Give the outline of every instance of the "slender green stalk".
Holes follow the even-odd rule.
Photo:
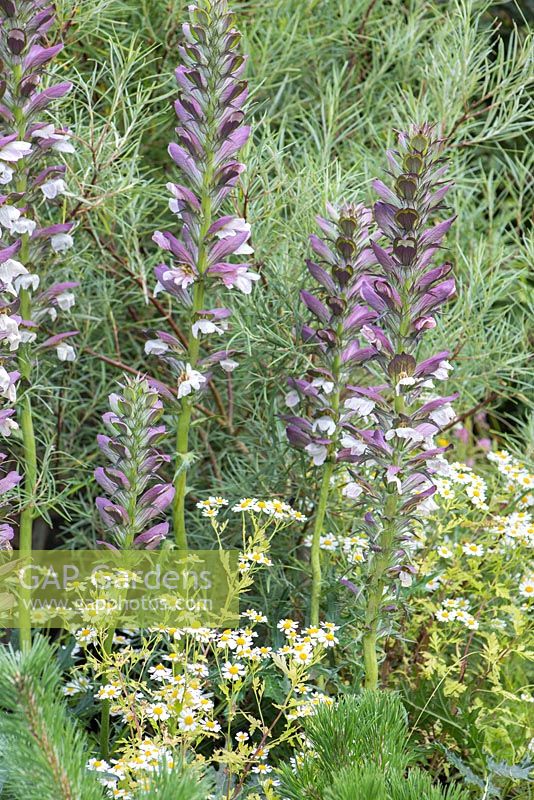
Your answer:
[[[189,451],[189,432],[191,424],[193,399],[189,396],[182,399],[180,414],[178,418],[176,447],[178,460],[176,475],[174,483],[175,489],[175,495],[173,503],[173,526],[176,544],[180,550],[186,550],[188,546],[185,518],[185,500],[187,488],[187,455]],[[192,321],[195,313],[203,308],[204,290],[204,282],[202,278],[195,284],[191,317]],[[197,363],[199,354],[199,340],[190,334],[188,350],[188,362],[193,369]]]
[[[395,522],[399,505],[397,496],[392,486],[385,503],[382,530],[378,541],[379,551],[373,560],[368,592],[365,616],[365,632],[362,640],[365,677],[365,688],[373,690],[378,689],[378,665],[377,638],[380,619],[380,609],[385,588],[387,584],[387,571],[392,563],[392,550],[395,538]],[[407,332],[408,318],[406,313],[401,319],[399,333],[398,351],[402,350],[402,341]],[[394,407],[396,414],[401,415],[406,412],[404,398],[399,395],[394,398]]]
[[[320,537],[322,533],[330,488],[330,483],[334,468],[334,461],[329,461],[325,464],[313,532],[311,554],[312,580],[310,607],[310,625],[317,626],[319,622],[320,600],[321,595],[322,579],[320,543]]]
[[[103,760],[109,757],[110,746],[109,748],[110,717],[110,708],[111,704],[110,700],[103,700],[102,703],[101,714],[100,737],[100,749]],[[112,647],[115,630],[113,626],[108,633],[104,645],[104,652],[106,656],[110,656]]]
[[[324,522],[330,490],[330,485],[335,466],[335,455],[331,451],[336,448],[329,447],[329,459],[325,465],[320,492],[312,539],[311,555],[312,577],[312,585],[310,605],[310,625],[315,626],[319,625],[321,591],[322,585],[321,555],[320,548],[320,537],[323,531]],[[341,363],[340,357],[338,353],[334,358],[332,370],[333,377],[336,388],[332,397],[332,409],[337,414],[339,410],[340,394],[339,384]],[[338,327],[338,336],[341,336],[342,326]]]
[[[386,573],[391,561],[391,549],[393,544],[395,532],[394,525],[397,506],[397,499],[392,493],[386,500],[384,524],[378,543],[380,550],[373,562],[373,572],[370,580],[365,617],[365,633],[362,640],[365,675],[365,687],[375,691],[378,687],[378,670],[377,637],[380,618],[380,610],[384,589],[386,585]]]
[[[213,156],[207,160],[203,183],[203,191],[201,199],[202,217],[202,223],[199,235],[199,241],[197,265],[199,280],[194,284],[193,301],[190,312],[189,337],[187,356],[188,362],[194,370],[198,361],[200,345],[199,339],[193,336],[191,329],[197,312],[203,309],[204,303],[204,280],[203,276],[208,266],[207,260],[208,254],[206,239],[212,220],[212,213],[211,186],[213,175]],[[173,504],[173,526],[176,544],[180,550],[186,550],[188,546],[185,518],[185,500],[187,489],[187,455],[189,451],[189,434],[191,423],[193,402],[192,397],[188,396],[181,399],[181,409],[177,425],[177,466],[174,484],[175,488],[175,496]]]

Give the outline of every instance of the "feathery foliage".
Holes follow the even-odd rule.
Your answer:
[[[365,800],[416,800],[423,797],[429,800],[466,800],[466,793],[452,785],[447,791],[433,785],[431,776],[409,766],[415,762],[415,750],[410,744],[406,716],[399,697],[393,694],[365,691],[360,695],[342,697],[334,706],[322,708],[305,723],[306,750],[297,757],[297,766],[295,772],[286,764],[280,770],[284,796],[291,800],[351,800],[356,797]]]
[[[9,648],[0,649],[0,749],[2,756],[0,767],[1,796],[13,800],[36,800],[48,797],[60,800],[101,800],[105,795],[102,787],[86,768],[88,745],[87,737],[71,716],[61,696],[61,675],[54,650],[43,637],[37,637],[31,650],[24,654]]]

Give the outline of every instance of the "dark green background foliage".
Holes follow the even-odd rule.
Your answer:
[[[534,151],[527,145],[532,132],[532,41],[526,19],[530,6],[467,0],[430,3],[422,0],[257,0],[233,3],[247,53],[254,131],[236,210],[252,222],[257,267],[262,277],[251,298],[237,297],[230,342],[239,352],[240,366],[229,382],[219,379],[217,399],[207,391],[193,431],[197,460],[189,475],[192,501],[209,491],[229,496],[276,494],[295,501],[310,495],[314,482],[306,464],[286,447],[282,423],[284,377],[304,369],[308,355],[293,344],[293,325],[302,312],[298,299],[309,232],[327,200],[371,200],[370,180],[385,168],[384,149],[394,143],[395,130],[413,121],[434,120],[449,142],[448,152],[456,188],[450,198],[459,219],[448,239],[449,257],[455,264],[459,292],[429,346],[453,350],[455,370],[447,389],[460,391],[459,414],[481,403],[492,409],[491,427],[515,437],[520,450],[529,428],[529,343],[527,322],[532,300],[528,277],[534,249],[527,229],[532,203],[531,171]],[[64,213],[77,222],[76,249],[63,274],[82,280],[73,321],[79,330],[80,361],[57,368],[57,362],[41,364],[35,387],[41,469],[39,508],[49,512],[55,536],[74,546],[99,539],[93,504],[92,470],[97,462],[95,439],[108,395],[124,369],[146,371],[164,381],[156,360],[143,356],[144,330],[160,329],[180,328],[180,314],[165,295],[153,303],[153,268],[160,256],[150,237],[156,228],[174,227],[176,220],[167,208],[166,182],[175,175],[166,147],[173,134],[174,71],[186,4],[173,0],[94,0],[89,2],[58,2],[65,49],[59,71],[75,80],[75,91],[56,114],[74,129],[78,151],[69,161],[70,198]],[[189,520],[194,542],[209,541],[210,534],[193,509]]]
[[[400,699],[394,694],[365,692],[358,696],[348,696],[338,701],[335,706],[320,708],[317,713],[307,721],[305,728],[312,752],[303,756],[295,772],[287,765],[281,769],[283,795],[290,800],[391,800],[467,800],[467,794],[453,785],[446,790],[432,784],[432,777],[414,767],[415,751],[410,745],[407,721]]]

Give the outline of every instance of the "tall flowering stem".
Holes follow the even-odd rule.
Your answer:
[[[165,521],[156,521],[172,502],[175,492],[173,485],[161,481],[158,472],[162,465],[170,459],[157,448],[166,433],[165,425],[159,424],[163,411],[163,406],[157,393],[145,379],[127,379],[120,394],[111,394],[109,398],[110,411],[102,416],[110,435],[100,434],[97,439],[100,450],[110,462],[108,466],[96,468],[94,475],[97,482],[107,495],[96,498],[96,505],[108,539],[99,543],[111,549],[155,549],[168,534],[169,524]],[[100,738],[102,755],[107,758],[109,750],[110,703],[107,699],[102,704]],[[115,629],[111,626],[104,643],[105,654],[110,655]]]
[[[307,260],[307,268],[319,286],[315,293],[301,291],[301,300],[316,319],[314,327],[302,325],[301,339],[313,348],[313,364],[304,377],[289,377],[290,392],[286,395],[286,403],[292,410],[300,406],[301,415],[286,415],[286,431],[290,444],[305,451],[311,458],[314,466],[321,472],[319,497],[315,513],[311,552],[312,582],[310,609],[311,624],[316,626],[319,620],[321,585],[320,539],[323,529],[332,479],[338,463],[347,458],[347,448],[361,446],[346,432],[346,426],[354,413],[351,385],[362,361],[371,354],[370,347],[360,347],[356,336],[376,319],[377,313],[363,305],[359,296],[359,288],[367,267],[375,261],[369,238],[370,210],[360,205],[343,205],[338,211],[329,205],[330,219],[317,217],[324,239],[312,234],[310,242],[317,261]],[[348,480],[342,491],[348,497],[358,496],[362,490],[357,483]]]
[[[159,423],[164,410],[158,394],[145,379],[129,379],[122,388],[121,394],[111,394],[109,398],[110,411],[102,416],[110,435],[100,433],[97,438],[99,448],[109,461],[109,465],[95,469],[95,479],[107,496],[97,497],[96,504],[102,522],[111,541],[101,542],[112,549],[129,549],[133,548],[154,549],[167,536],[169,529],[168,521],[153,523],[173,501],[175,487],[161,480],[157,471],[170,459],[156,448],[166,434],[165,426]]]
[[[225,349],[201,355],[201,338],[226,331],[230,310],[224,307],[211,307],[210,292],[216,287],[239,290],[250,295],[253,282],[260,278],[246,263],[231,262],[230,257],[252,254],[253,250],[249,243],[250,227],[246,221],[233,215],[221,215],[221,208],[236,185],[245,165],[236,160],[236,155],[248,139],[251,129],[243,124],[247,87],[241,79],[246,59],[237,51],[241,35],[233,28],[233,19],[224,0],[206,0],[199,6],[189,6],[191,22],[183,25],[184,42],[179,48],[182,64],[175,72],[181,92],[174,105],[178,119],[177,140],[169,145],[169,154],[182,173],[187,185],[168,183],[172,195],[169,205],[180,222],[180,239],[169,232],[155,232],[154,239],[163,249],[169,262],[156,267],[157,291],[166,291],[186,307],[188,322],[188,343],[185,348],[176,338],[158,331],[157,338],[146,342],[146,351],[164,359],[176,378],[178,399],[176,493],[173,512],[174,532],[178,547],[187,548],[187,540],[184,509],[187,485],[187,470],[192,460],[189,451],[189,437],[195,393],[205,388],[210,376],[206,369],[217,363],[229,372],[237,365]]]
[[[354,425],[351,433],[364,452],[354,453],[354,477],[365,491],[365,501],[373,510],[364,517],[371,544],[367,575],[365,621],[363,648],[366,687],[374,690],[378,685],[377,638],[388,630],[387,615],[395,610],[397,595],[401,586],[409,585],[414,570],[410,558],[414,520],[435,505],[432,498],[435,488],[431,478],[438,467],[444,448],[434,446],[434,438],[455,415],[450,404],[457,396],[441,397],[434,394],[434,380],[444,380],[451,368],[445,351],[421,361],[422,335],[436,326],[436,312],[456,291],[450,263],[432,264],[440,255],[442,242],[454,218],[435,223],[433,218],[444,209],[443,199],[451,186],[443,179],[447,168],[441,157],[442,144],[430,126],[424,125],[399,135],[397,150],[388,153],[390,185],[378,180],[372,186],[381,199],[374,205],[374,216],[381,238],[371,244],[381,274],[364,279],[360,291],[361,297],[378,316],[378,324],[365,335],[373,350],[366,361],[370,374],[381,382],[377,387],[353,387],[354,393],[366,402],[359,412],[366,426]]]
[[[41,278],[32,268],[43,263],[48,253],[62,253],[71,246],[70,223],[50,225],[40,222],[43,206],[53,202],[65,191],[64,166],[48,162],[53,151],[72,152],[68,132],[40,119],[42,112],[55,100],[64,96],[71,88],[69,81],[43,87],[43,76],[53,58],[61,51],[63,45],[46,46],[45,39],[54,22],[54,8],[42,0],[0,0],[0,181],[5,193],[0,196],[0,286],[3,306],[9,315],[10,325],[17,324],[17,332],[12,328],[10,335],[11,349],[18,349],[18,368],[24,391],[18,405],[18,415],[22,433],[24,454],[24,489],[26,501],[20,517],[20,552],[27,557],[31,553],[33,520],[38,512],[35,506],[35,492],[38,476],[38,468],[30,390],[34,355],[33,351],[40,323],[47,318],[55,319],[58,308],[69,308],[75,301],[70,291],[76,284],[58,284],[35,296]],[[43,349],[55,347],[60,360],[73,360],[75,351],[66,341],[75,331],[49,337],[39,345]],[[29,619],[21,608],[21,640],[24,647],[30,643]]]

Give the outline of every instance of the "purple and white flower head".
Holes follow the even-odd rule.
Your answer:
[[[174,498],[174,487],[160,478],[159,470],[169,459],[158,447],[167,431],[160,421],[164,409],[159,396],[146,379],[126,379],[120,394],[110,394],[109,401],[110,411],[103,415],[103,420],[109,434],[97,436],[99,448],[110,463],[95,470],[95,479],[106,494],[96,498],[96,505],[102,522],[112,542],[100,542],[113,549],[156,548],[168,533],[169,523],[160,519]]]
[[[368,378],[350,387],[350,396],[345,403],[347,415],[343,421],[346,449],[339,456],[349,463],[354,482],[363,490],[358,502],[374,508],[367,530],[383,553],[383,531],[395,532],[388,544],[390,576],[395,577],[406,571],[406,537],[410,537],[414,515],[428,513],[435,506],[432,498],[435,488],[432,478],[438,468],[444,449],[434,444],[435,437],[455,416],[452,405],[456,395],[442,397],[436,394],[435,382],[445,380],[452,368],[448,360],[449,352],[441,352],[429,358],[421,359],[421,339],[436,326],[440,307],[455,294],[451,263],[441,260],[444,237],[454,220],[452,216],[437,222],[436,217],[445,211],[444,198],[451,185],[444,179],[447,167],[442,158],[442,143],[430,126],[424,124],[399,135],[397,150],[388,152],[390,184],[377,180],[372,184],[379,198],[374,207],[374,218],[380,235],[370,243],[376,262],[372,273],[363,279],[357,291],[361,299],[376,317],[362,328],[356,348],[366,350],[361,362],[366,368]],[[369,480],[369,468],[373,471],[374,479]]]
[[[343,422],[350,414],[350,403],[353,397],[351,386],[370,350],[366,343],[360,340],[362,330],[372,325],[378,315],[363,303],[359,294],[359,288],[370,265],[375,261],[370,236],[371,211],[360,205],[343,204],[338,210],[328,205],[329,218],[318,217],[317,221],[323,236],[311,235],[310,242],[316,260],[307,260],[307,269],[318,286],[313,293],[306,290],[301,291],[301,300],[314,318],[313,325],[303,324],[300,331],[300,338],[313,355],[313,360],[305,375],[288,378],[288,390],[285,400],[292,413],[285,415],[287,437],[291,445],[306,452],[315,466],[321,466],[328,459],[335,461],[340,459],[346,446]],[[375,405],[369,400],[369,414]]]
[[[179,236],[167,231],[157,231],[152,238],[164,251],[164,261],[154,269],[157,281],[155,293],[167,292],[187,308],[190,320],[189,337],[198,340],[224,334],[232,311],[218,305],[210,308],[204,299],[210,294],[233,289],[248,296],[260,276],[243,259],[253,254],[250,223],[240,217],[222,210],[246,167],[236,158],[250,136],[250,128],[244,124],[244,107],[248,92],[246,83],[242,79],[246,59],[238,51],[240,35],[235,29],[225,0],[189,6],[190,22],[183,25],[184,40],[179,49],[182,63],[175,72],[180,91],[174,105],[178,121],[176,129],[177,140],[169,145],[169,153],[181,173],[181,182],[166,184],[171,194],[169,206],[179,222]],[[195,372],[203,371],[207,364],[220,363],[223,370],[228,361],[229,352],[212,361],[204,361],[196,355],[192,360],[190,344],[188,354],[181,342],[168,340],[166,349],[152,341],[147,342],[146,353],[164,357],[178,379],[178,396],[183,397],[204,387],[206,380],[183,378],[189,367]]]
[[[49,84],[44,78],[49,74],[50,64],[62,48],[61,44],[48,46],[48,34],[55,21],[54,8],[41,0],[4,0],[0,5],[0,189],[0,295],[9,303],[26,294],[25,309],[31,309],[31,320],[26,312],[17,322],[22,331],[19,341],[24,344],[35,340],[44,317],[52,316],[54,287],[38,294],[42,277],[37,270],[44,260],[55,259],[72,245],[72,223],[50,224],[50,211],[59,203],[66,190],[65,165],[57,162],[57,152],[68,153],[73,151],[69,130],[55,127],[46,116],[47,108],[71,90],[70,81]]]

